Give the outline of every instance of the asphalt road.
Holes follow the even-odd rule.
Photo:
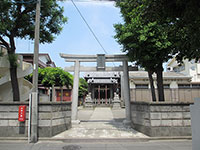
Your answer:
[[[100,142],[96,141],[86,142],[80,142],[76,143],[70,142],[66,143],[62,141],[41,141],[35,144],[28,144],[24,142],[18,142],[12,141],[14,142],[8,141],[1,141],[0,144],[0,150],[192,150],[192,144],[191,140],[182,140],[156,141],[136,142],[125,141],[121,142],[117,141],[111,141],[107,140],[109,141]]]

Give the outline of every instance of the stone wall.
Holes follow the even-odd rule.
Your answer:
[[[190,103],[168,103],[162,102],[158,103],[138,102],[131,102],[131,113],[133,125],[134,128],[139,131],[143,133],[153,137],[158,136],[191,136],[191,130],[190,109]]]
[[[38,131],[39,137],[49,137],[53,136],[70,128],[71,126],[71,102],[47,102],[45,103],[40,103],[39,106],[39,121]],[[28,133],[28,125],[29,111],[28,102],[11,102],[9,103],[5,102],[1,102],[0,105],[0,137],[27,137]],[[26,111],[26,119],[25,123],[21,122],[18,121],[18,109],[20,105],[25,105],[27,106]]]

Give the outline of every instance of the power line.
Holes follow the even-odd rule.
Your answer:
[[[92,34],[98,43],[105,53],[105,54],[109,54],[107,52],[99,40],[90,26],[84,17],[79,9],[76,5],[73,0],[71,0],[71,1],[76,9],[83,20]],[[115,66],[114,62],[112,62],[114,66]]]
[[[76,9],[83,20],[92,34],[93,35],[95,39],[98,43],[105,53],[106,54],[108,54],[106,50],[105,50],[103,46],[97,37],[92,29],[89,25],[84,17],[77,6],[76,5],[73,0],[71,0],[71,1]]]

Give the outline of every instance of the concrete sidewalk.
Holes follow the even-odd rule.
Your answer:
[[[97,142],[91,143],[82,143],[84,142],[78,143],[65,143],[60,141],[58,142],[48,142],[50,141],[44,142],[39,142],[35,144],[19,143],[21,142],[15,143],[17,142],[3,142],[5,143],[0,142],[0,150],[192,150],[192,142],[187,140],[181,141],[174,141],[176,140],[170,141],[159,141],[139,142],[111,142],[108,140],[107,142],[101,143]]]
[[[131,128],[127,128],[123,125],[123,121],[125,118],[125,111],[124,109],[114,110],[112,112],[111,108],[107,107],[97,107],[93,110],[89,110],[83,109],[79,111],[79,118],[81,121],[81,123],[73,126],[72,128],[53,137],[53,139],[80,139],[78,138],[87,139],[98,139],[107,138],[105,139],[114,138],[121,138],[119,139],[128,138],[147,138],[149,137]],[[82,114],[83,118],[80,118]]]

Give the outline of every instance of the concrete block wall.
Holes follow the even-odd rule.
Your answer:
[[[39,133],[39,137],[49,137],[53,136],[70,128],[71,128],[71,102],[50,102],[52,103],[47,102],[45,103],[40,103],[39,110]]]
[[[54,102],[48,102],[46,103],[40,103],[39,106],[39,121],[38,131],[39,137],[50,137],[68,129],[71,127],[71,102],[58,102],[60,103]],[[0,102],[0,137],[27,137],[28,133],[28,126],[29,110],[29,106],[28,102]],[[24,122],[19,122],[18,119],[18,110],[20,105],[25,105],[27,106],[26,111],[26,121]]]
[[[131,105],[131,111],[133,126],[136,130],[138,130],[148,135],[153,137],[156,136],[190,136],[191,134],[191,127],[190,106],[189,108],[190,103],[164,103],[166,102],[158,103],[138,102],[132,102]]]
[[[27,136],[28,116],[28,103],[24,102],[19,102],[21,103],[15,102],[12,103],[8,102],[1,102],[0,105],[0,137],[13,137],[17,136],[22,137]],[[26,111],[26,119],[25,123],[21,122],[18,121],[18,109],[20,105],[25,105],[27,106]]]

